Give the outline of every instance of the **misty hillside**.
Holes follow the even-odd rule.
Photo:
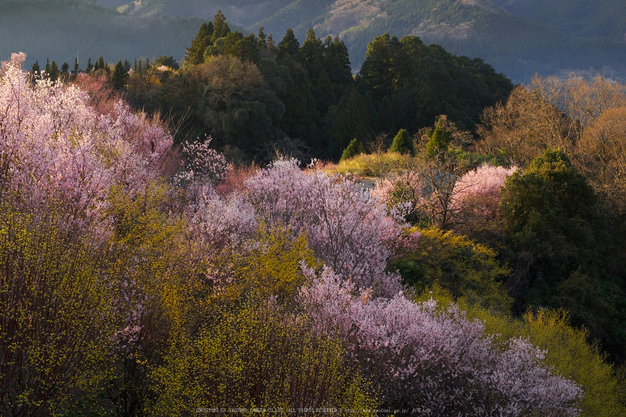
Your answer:
[[[584,0],[491,0],[496,4],[500,6],[510,13],[559,30],[572,36],[589,37],[600,37],[619,42],[626,42],[626,9],[622,0],[595,0],[591,2]]]
[[[43,62],[48,58],[60,64],[65,61],[72,64],[78,52],[83,67],[88,57],[94,59],[102,55],[109,62],[125,59],[131,60],[138,57],[146,57],[151,58],[163,55],[172,55],[178,59],[182,59],[185,47],[193,37],[202,21],[198,19],[184,19],[166,16],[126,16],[119,13],[114,9],[76,1],[13,1],[0,3],[0,59],[7,60],[12,52],[22,51],[27,53],[27,66],[36,60]]]
[[[281,0],[258,2],[247,0],[226,1],[222,0],[142,0],[119,9],[134,15],[163,14],[209,18],[220,8],[231,22],[244,26],[253,33],[261,26],[279,38],[290,26],[301,40],[310,26],[321,36],[338,36],[345,40],[349,48],[353,68],[363,63],[367,42],[386,31],[398,36],[418,35],[427,43],[437,42],[455,54],[481,57],[512,78],[520,81],[527,80],[535,73],[550,74],[565,70],[604,69],[604,75],[623,78],[626,47],[622,42],[626,25],[626,12],[621,11],[620,1],[603,0],[599,6],[595,1],[593,8],[588,2],[553,0],[545,2],[537,0],[524,1],[508,0],[366,0],[357,2],[346,0]]]
[[[536,73],[544,75],[582,70],[619,79],[626,79],[626,43],[622,42],[626,25],[618,0],[606,0],[592,10],[587,6],[588,2],[553,0],[547,2],[504,0],[365,0],[357,2],[346,0],[231,0],[143,0],[124,4],[126,0],[98,0],[89,4],[78,0],[5,0],[0,2],[0,57],[6,59],[12,51],[28,52],[28,62],[50,58],[59,61],[73,58],[79,50],[81,56],[103,56],[109,61],[166,55],[181,59],[202,22],[211,19],[218,9],[224,12],[230,25],[243,31],[256,33],[261,25],[278,41],[283,37],[287,28],[293,28],[297,37],[303,42],[307,30],[312,26],[319,37],[338,36],[347,43],[353,68],[359,68],[364,59],[367,45],[375,37],[387,32],[395,36],[417,35],[427,43],[438,43],[454,54],[481,58],[515,81],[527,81]]]

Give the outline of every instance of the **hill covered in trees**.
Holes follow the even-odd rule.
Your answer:
[[[570,35],[580,37],[598,37],[618,42],[626,42],[626,12],[623,7],[623,3],[618,0],[599,0],[592,2],[583,1],[549,0],[544,1],[534,0],[491,0],[510,13],[558,30]]]
[[[367,0],[357,2],[337,0],[303,1],[276,0],[263,2],[250,1],[146,0],[140,2],[100,1],[100,5],[76,0],[3,0],[0,4],[0,55],[5,56],[17,49],[29,51],[29,59],[68,59],[80,51],[81,56],[102,56],[111,61],[137,57],[152,58],[165,55],[181,60],[180,52],[199,24],[196,18],[208,19],[221,9],[241,31],[256,33],[261,25],[268,34],[280,37],[290,27],[302,43],[310,27],[322,38],[329,35],[343,39],[350,53],[352,69],[358,68],[364,61],[367,45],[374,37],[386,32],[399,37],[410,35],[419,36],[426,44],[438,43],[454,54],[481,58],[514,80],[527,82],[536,73],[547,75],[567,71],[584,71],[624,79],[626,50],[623,40],[625,29],[619,2],[608,1],[587,10],[584,2],[504,2],[448,0],[401,0],[397,1]]]
[[[354,65],[358,67],[363,62],[367,43],[374,37],[385,32],[398,36],[417,35],[426,43],[438,43],[455,54],[481,57],[514,80],[527,81],[536,73],[547,75],[563,70],[605,69],[606,75],[623,75],[626,70],[623,65],[626,48],[623,38],[626,30],[620,3],[613,0],[591,5],[584,2],[526,2],[439,0],[403,0],[391,2],[378,0],[354,1],[323,0],[314,2],[306,1],[276,1],[260,3],[243,0],[232,2],[186,0],[182,1],[152,0],[139,3],[120,9],[136,14],[164,14],[209,17],[221,8],[232,21],[255,33],[261,25],[269,33],[279,34],[291,27],[301,41],[306,35],[306,31],[312,27],[321,35],[338,36],[347,43]]]
[[[148,112],[163,111],[182,123],[179,135],[200,136],[204,134],[213,136],[215,146],[232,156],[238,155],[244,161],[272,160],[275,148],[308,161],[312,157],[338,160],[352,139],[358,138],[362,146],[369,146],[377,136],[394,135],[402,128],[413,134],[433,124],[439,115],[445,114],[463,130],[475,131],[482,110],[506,98],[513,88],[511,81],[481,60],[452,55],[437,44],[425,45],[417,36],[397,37],[384,34],[370,42],[366,59],[357,77],[352,76],[347,46],[337,38],[318,38],[312,28],[301,45],[290,29],[282,39],[276,39],[262,31],[255,36],[231,30],[222,13],[215,20],[203,24],[189,47],[181,70],[158,71],[155,66],[137,65],[121,84],[131,104]]]
[[[163,55],[173,55],[182,60],[182,52],[189,39],[193,37],[202,21],[198,19],[184,19],[166,16],[127,16],[119,13],[113,8],[105,8],[94,3],[70,0],[46,0],[0,1],[0,56],[7,58],[15,50],[28,52],[27,64],[31,65],[34,61],[45,62],[47,58],[58,61],[60,66],[64,61],[72,62],[79,55],[83,69],[89,56],[95,58],[102,56],[109,61],[147,57],[151,58]]]
[[[405,415],[485,415],[624,416],[623,376],[609,363],[598,346],[587,343],[587,330],[571,327],[567,311],[541,307],[568,306],[573,321],[591,320],[593,331],[608,329],[613,342],[623,342],[623,236],[606,227],[623,224],[624,194],[605,195],[604,180],[624,185],[619,135],[606,143],[605,159],[579,161],[576,148],[544,149],[576,136],[554,136],[554,142],[529,141],[526,147],[515,146],[519,128],[542,131],[546,121],[566,130],[579,126],[580,143],[587,144],[605,126],[620,126],[621,93],[614,89],[609,113],[581,124],[542,111],[550,107],[549,84],[542,85],[543,96],[518,88],[505,103],[490,107],[481,141],[486,163],[472,169],[465,136],[444,118],[411,142],[405,129],[399,131],[391,148],[354,156],[335,166],[316,162],[303,169],[296,159],[280,157],[262,167],[235,167],[213,148],[210,138],[176,145],[161,120],[133,110],[107,80],[104,67],[57,85],[23,71],[24,54],[14,54],[0,72],[0,312],[0,412],[9,417],[27,415],[176,416],[225,410],[245,415],[268,413],[375,416],[389,409]],[[257,88],[267,76],[255,77],[252,62],[208,49],[237,46],[236,50],[263,53],[263,47],[245,48],[244,37],[228,36],[224,22],[219,18],[202,28],[196,40],[211,40],[202,63],[187,62],[182,71],[198,71],[213,89],[227,88],[233,74]],[[383,35],[376,41],[393,49],[397,59],[422,46],[410,37],[400,41]],[[499,166],[491,147],[508,154],[510,166]],[[366,173],[376,182],[373,189],[354,176]],[[215,58],[229,65],[202,73]],[[219,111],[223,101],[204,104]],[[156,70],[169,73],[164,59]],[[239,114],[255,107],[252,98]],[[245,98],[248,90],[235,86]],[[390,73],[404,73],[393,65]]]

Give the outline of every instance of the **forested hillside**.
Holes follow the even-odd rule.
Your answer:
[[[369,46],[368,56],[358,76],[352,77],[349,53],[344,42],[333,38],[319,39],[311,28],[301,46],[291,30],[279,41],[262,32],[255,36],[230,30],[223,14],[219,14],[216,21],[203,24],[189,48],[181,71],[157,71],[154,66],[136,65],[125,83],[129,101],[135,106],[150,112],[160,109],[184,122],[177,137],[211,135],[216,146],[232,156],[248,162],[254,159],[263,163],[273,158],[275,148],[308,161],[312,157],[337,160],[353,138],[360,137],[363,144],[371,142],[382,132],[393,135],[402,127],[413,133],[432,124],[440,114],[447,114],[460,128],[475,131],[482,110],[506,98],[514,86],[509,80],[479,59],[454,56],[437,45],[427,46],[415,36],[399,39],[387,34],[376,38]]]
[[[626,29],[620,3],[613,0],[600,4],[584,2],[507,2],[444,0],[402,0],[391,2],[379,0],[367,0],[355,2],[338,0],[250,2],[243,0],[225,3],[217,1],[203,2],[195,0],[179,1],[154,0],[143,2],[137,6],[130,4],[128,11],[137,14],[161,13],[175,15],[209,17],[221,8],[232,21],[242,25],[253,33],[262,25],[268,33],[279,34],[291,27],[301,41],[306,35],[306,31],[312,27],[321,35],[338,36],[346,42],[352,58],[353,66],[358,67],[364,60],[367,43],[374,37],[386,32],[396,36],[417,35],[428,44],[433,42],[438,43],[455,54],[481,57],[516,81],[528,81],[536,73],[547,75],[556,73],[562,70],[605,69],[605,75],[622,77],[626,70],[623,65],[626,48],[622,40]]]
[[[491,0],[496,4],[512,14],[559,30],[572,36],[585,37],[599,37],[618,42],[626,42],[626,11],[623,4],[620,0],[597,0],[592,2],[581,0]]]
[[[47,61],[27,66],[24,53],[15,53],[0,66],[0,413],[4,416],[183,416],[200,413],[373,416],[585,416],[626,416],[626,104],[625,85],[606,79],[535,77],[528,86],[516,85],[481,59],[455,55],[436,44],[427,45],[418,37],[380,33],[370,39],[360,72],[353,75],[347,43],[309,30],[301,43],[290,29],[282,37],[239,32],[220,13],[197,26],[176,60],[172,55],[107,62],[104,57],[70,65]]]
[[[82,57],[103,55],[109,62],[137,57],[152,58],[164,55],[182,59],[180,52],[199,24],[194,18],[210,19],[220,8],[241,31],[256,33],[262,25],[267,33],[280,38],[291,27],[299,41],[303,42],[310,27],[321,37],[337,36],[345,42],[351,57],[352,68],[356,69],[364,62],[367,45],[374,37],[387,32],[400,38],[406,35],[419,36],[426,44],[438,43],[454,54],[481,58],[516,82],[528,82],[535,73],[546,75],[576,71],[622,79],[626,73],[626,44],[622,41],[626,29],[619,4],[609,1],[588,11],[584,2],[540,2],[512,2],[495,4],[489,1],[433,0],[400,0],[392,2],[380,0],[365,0],[353,3],[344,0],[294,1],[290,0],[254,1],[147,0],[126,3],[106,1],[100,2],[107,9],[79,0],[2,0],[0,6],[0,56],[6,56],[16,49],[29,50],[29,60],[68,60],[78,52]]]
[[[193,37],[202,21],[164,16],[123,16],[114,9],[72,0],[63,1],[57,0],[27,1],[0,1],[0,56],[6,58],[16,50],[29,52],[28,65],[37,60],[44,63],[47,59],[59,61],[59,66],[65,61],[72,63],[79,54],[83,68],[89,56],[95,59],[101,55],[110,61],[140,57],[157,57],[163,55],[175,55],[178,59],[182,59],[182,52],[189,39]]]

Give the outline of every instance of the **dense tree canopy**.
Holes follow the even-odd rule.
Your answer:
[[[176,119],[184,120],[184,135],[198,136],[203,133],[213,135],[216,145],[235,158],[266,160],[274,148],[288,152],[295,152],[303,158],[320,157],[338,160],[352,139],[356,138],[366,146],[379,134],[395,135],[400,129],[406,129],[410,137],[445,113],[460,127],[474,130],[482,109],[504,99],[512,89],[510,81],[480,60],[453,56],[437,45],[426,46],[416,37],[405,37],[400,40],[387,34],[376,38],[369,46],[367,58],[357,78],[352,75],[348,51],[343,41],[329,37],[320,40],[311,28],[301,44],[290,29],[276,45],[261,29],[257,36],[231,31],[223,14],[218,13],[213,21],[203,23],[186,52],[183,69],[170,77],[161,76],[159,82],[148,88],[136,88],[142,84],[133,82],[133,78],[141,79],[150,68],[145,66],[137,67],[128,84],[129,97],[136,106],[156,110],[171,111]],[[213,101],[213,86],[200,76],[198,67],[215,66],[221,55],[229,56],[230,62],[236,60],[256,68],[261,74],[262,82],[255,92],[236,94],[229,103]],[[222,72],[223,80],[240,80],[239,76]]]
[[[25,54],[14,54],[0,71],[0,313],[2,319],[0,353],[0,410],[6,415],[182,415],[206,408],[284,409],[316,404],[325,409],[344,408],[372,416],[374,409],[427,409],[432,415],[624,415],[623,378],[609,363],[626,361],[626,278],[622,140],[624,117],[621,87],[600,81],[576,83],[537,79],[530,88],[516,87],[481,61],[451,55],[438,45],[426,46],[416,37],[379,36],[372,42],[361,74],[351,75],[346,45],[334,38],[319,39],[311,28],[302,44],[290,30],[278,44],[261,29],[257,37],[230,30],[223,13],[201,26],[180,68],[172,57],[107,64],[102,56],[84,73],[48,62],[50,73],[22,72]],[[127,101],[146,110],[134,112]]]

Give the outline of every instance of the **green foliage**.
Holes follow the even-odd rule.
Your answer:
[[[281,228],[267,229],[261,227],[254,240],[258,243],[258,248],[246,253],[233,253],[233,257],[235,280],[226,293],[227,297],[231,300],[239,300],[252,293],[265,297],[274,296],[282,304],[294,298],[305,281],[301,266],[303,262],[310,267],[316,267],[320,266],[308,244],[304,234],[294,240],[290,238],[288,231]]]
[[[197,65],[204,62],[204,55],[206,48],[212,44],[211,38],[213,34],[214,27],[212,22],[208,22],[201,25],[190,47],[186,49],[185,59],[185,63],[192,65]]]
[[[341,157],[340,162],[351,159],[352,158],[362,153],[362,146],[356,138],[349,143],[349,144],[343,152]]]
[[[433,283],[450,294],[454,300],[462,299],[470,305],[479,305],[491,311],[497,311],[507,313],[510,309],[512,301],[501,282],[511,273],[510,269],[504,266],[498,261],[496,252],[485,246],[450,231],[446,232],[436,228],[420,230],[421,235],[417,251],[406,254],[401,258],[402,262],[395,265],[399,270],[407,283],[415,286],[420,290],[431,287]],[[412,265],[406,262],[411,261]]]
[[[400,39],[387,33],[376,37],[369,43],[366,57],[360,72],[360,80],[371,93],[379,112],[392,113],[394,126],[389,127],[390,120],[379,119],[379,123],[386,124],[385,130],[394,130],[404,128],[411,132],[417,132],[420,128],[431,125],[433,121],[444,113],[457,124],[462,124],[467,129],[474,129],[484,107],[493,105],[507,96],[513,87],[509,80],[479,59],[470,59],[466,57],[457,57],[435,44],[427,46],[416,36],[405,36]]]
[[[394,152],[406,155],[407,153],[414,157],[415,151],[411,139],[408,133],[405,129],[401,129],[398,133],[394,138],[391,146],[389,150],[390,152]]]
[[[97,251],[78,237],[67,234],[55,224],[53,212],[46,219],[16,212],[3,205],[0,217],[0,312],[2,319],[0,330],[0,358],[0,412],[4,415],[45,415],[61,412],[77,393],[86,394],[98,388],[108,376],[101,369],[111,348],[112,324],[112,296],[107,285],[99,275],[101,265]]]
[[[114,88],[118,90],[121,90],[125,88],[128,77],[128,70],[131,68],[125,68],[124,64],[120,61],[118,61],[114,69],[112,76],[111,83]]]
[[[160,415],[184,415],[195,412],[199,408],[222,409],[237,408],[242,409],[242,415],[253,415],[252,409],[294,409],[311,407],[320,408],[340,408],[360,410],[375,409],[376,402],[369,386],[357,370],[349,366],[343,355],[344,348],[340,342],[328,336],[314,334],[305,319],[295,320],[275,305],[252,298],[236,309],[224,306],[209,326],[203,326],[195,337],[183,337],[173,345],[164,363],[154,374],[161,394],[153,407],[153,413]],[[368,411],[357,415],[369,415]]]
[[[119,188],[112,190],[110,200],[115,232],[109,243],[110,248],[103,269],[117,300],[115,322],[118,329],[141,328],[140,333],[135,337],[124,339],[109,352],[108,375],[105,396],[121,415],[131,415],[144,412],[148,399],[157,394],[151,376],[153,368],[162,363],[170,337],[180,332],[187,315],[197,307],[197,302],[190,294],[201,294],[194,279],[207,265],[199,255],[185,242],[186,230],[183,222],[165,212],[167,186],[156,184],[148,184],[144,193],[132,198]]]
[[[373,131],[368,119],[363,97],[354,87],[346,90],[337,107],[332,125],[329,132],[329,136],[328,154],[330,158],[336,160],[340,158],[342,152],[349,144],[351,140],[355,138],[363,143],[369,142],[373,137]]]
[[[409,155],[404,155],[392,152],[392,153],[359,154],[352,158],[347,160],[343,160],[336,166],[335,171],[344,174],[356,174],[363,177],[384,177],[388,174],[393,173],[398,173],[410,166],[413,158]]]
[[[524,173],[516,173],[507,179],[501,204],[504,218],[507,240],[504,256],[515,270],[508,283],[514,290],[516,311],[521,311],[530,306],[564,307],[570,310],[573,323],[587,327],[593,339],[600,340],[604,348],[615,358],[622,358],[622,347],[626,337],[621,310],[625,302],[623,282],[615,269],[609,269],[606,261],[612,258],[609,251],[615,250],[615,246],[607,236],[608,227],[600,215],[596,196],[584,177],[575,170],[566,155],[558,150],[548,150],[540,157],[535,159]]]
[[[530,288],[543,287],[544,283],[550,285],[561,282],[581,265],[590,264],[597,255],[594,227],[596,221],[596,196],[584,177],[576,171],[565,154],[559,150],[548,150],[540,157],[534,160],[524,173],[518,172],[507,179],[501,205],[505,221],[505,230],[515,248],[521,252],[515,269],[526,271],[522,278]]]
[[[262,76],[256,64],[226,55],[210,56],[204,64],[191,67],[186,75],[189,81],[198,93],[196,98],[198,105],[195,109],[195,114],[207,133],[214,137],[218,147],[226,146],[239,148],[250,155],[258,154],[267,144],[280,137],[280,131],[277,126],[285,111],[285,106],[263,81]]]
[[[172,69],[177,70],[180,68],[179,64],[173,56],[168,56],[162,55],[154,61],[154,65],[158,67],[159,66],[165,66]]]
[[[455,57],[439,47],[427,47],[416,37],[397,38],[384,35],[372,42],[369,61],[364,64],[360,77],[352,77],[347,46],[336,38],[319,39],[311,28],[301,46],[294,31],[288,31],[277,47],[261,30],[259,37],[229,30],[217,31],[216,26],[227,27],[224,15],[216,15],[216,21],[203,24],[187,52],[183,71],[173,76],[168,72],[150,75],[148,68],[136,68],[138,82],[128,86],[133,105],[153,111],[169,110],[182,128],[179,137],[211,135],[216,146],[228,155],[245,155],[244,159],[268,160],[276,149],[296,154],[301,158],[319,157],[338,160],[352,139],[356,138],[367,147],[377,131],[398,132],[400,127],[406,127],[409,134],[431,124],[433,119],[448,111],[459,126],[473,127],[483,107],[503,98],[512,87],[509,81],[481,61]],[[251,78],[237,70],[246,66],[234,64],[234,58],[258,69],[262,78],[250,84]],[[224,90],[227,80],[236,87]],[[464,84],[451,86],[455,80]]]
[[[450,133],[444,129],[441,121],[439,121],[436,126],[434,130],[431,134],[427,143],[426,156],[431,159],[445,155],[448,151],[451,139]]]
[[[292,57],[295,57],[298,53],[300,49],[300,45],[292,29],[288,28],[282,41],[279,43],[278,48],[279,57],[284,58],[284,56],[288,54]]]

